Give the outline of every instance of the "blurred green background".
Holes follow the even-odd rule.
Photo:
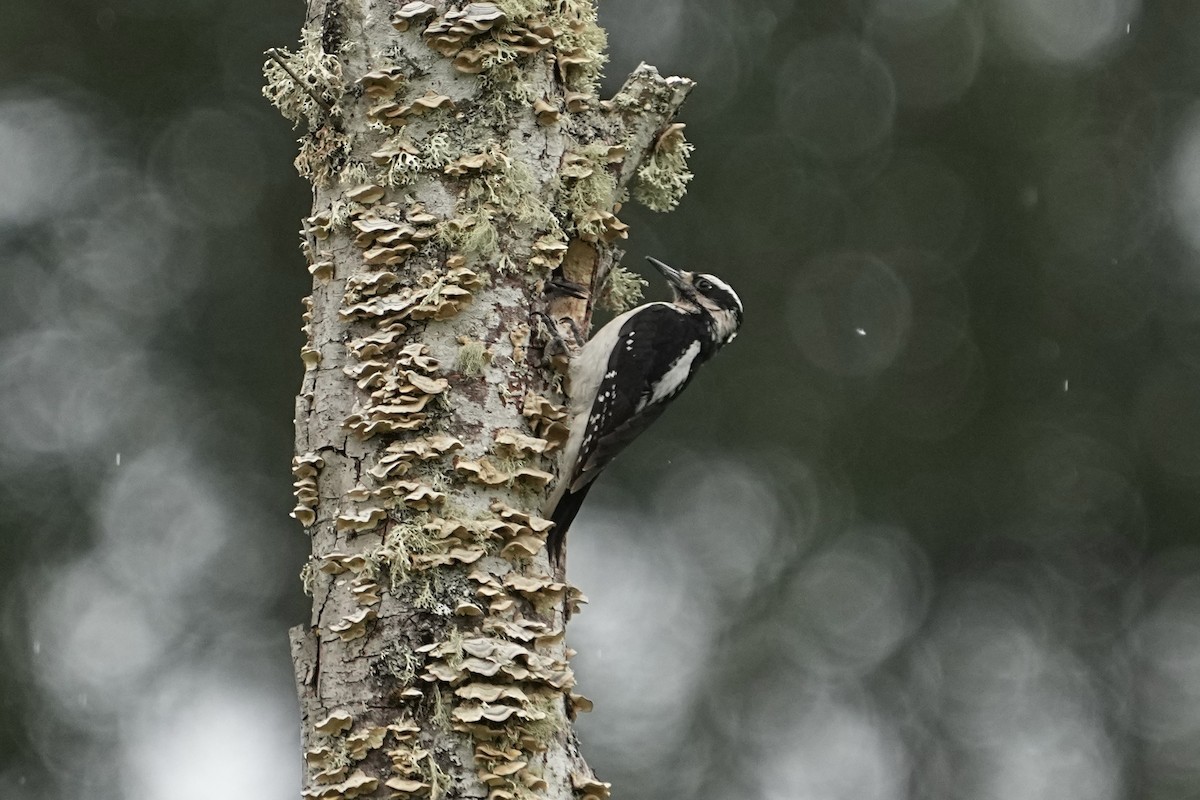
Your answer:
[[[619,798],[1001,799],[1191,798],[1200,790],[1200,9],[1188,0],[655,0],[603,0],[600,19],[610,32],[609,94],[641,59],[700,81],[681,117],[696,148],[692,191],[673,215],[627,207],[629,267],[646,254],[728,278],[746,302],[745,330],[662,420],[607,473],[572,532],[570,576],[593,600],[570,630],[582,689],[598,706],[581,724],[586,755]],[[296,134],[260,96],[262,50],[295,43],[304,13],[302,2],[207,0],[33,3],[0,4],[0,560],[0,794],[5,800],[295,798],[300,770],[286,631],[308,615],[297,577],[308,545],[290,510],[291,417],[300,375],[300,301],[310,285],[295,235],[309,192],[291,168]]]

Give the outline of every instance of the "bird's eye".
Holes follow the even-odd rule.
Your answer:
[[[712,283],[708,280],[704,278],[700,278],[695,284],[697,288],[701,291],[707,291],[713,288]]]

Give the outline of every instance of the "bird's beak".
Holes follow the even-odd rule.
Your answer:
[[[646,260],[654,266],[667,280],[674,291],[683,291],[687,285],[685,280],[684,273],[652,257],[647,256]]]

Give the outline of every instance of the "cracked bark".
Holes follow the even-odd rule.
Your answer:
[[[533,314],[569,317],[587,331],[593,302],[547,291],[554,278],[596,290],[618,254],[620,200],[693,85],[641,65],[611,101],[593,95],[602,46],[591,0],[513,0],[466,4],[310,0],[302,48],[267,62],[268,96],[305,130],[297,165],[313,182],[313,213],[303,227],[314,288],[306,307],[305,375],[296,406],[296,513],[314,542],[304,580],[314,599],[311,622],[290,632],[301,705],[306,797],[604,797],[608,793],[584,762],[570,721],[587,702],[575,695],[563,627],[580,596],[553,573],[544,548],[546,525],[535,513],[556,467],[554,446],[562,437],[560,377],[544,364]]]

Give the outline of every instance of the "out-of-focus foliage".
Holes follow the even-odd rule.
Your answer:
[[[569,575],[593,600],[571,629],[582,686],[598,708],[581,722],[589,759],[623,797],[1064,799],[1176,798],[1200,792],[1200,91],[1200,6],[1186,0],[866,0],[604,0],[600,10],[613,44],[607,91],[642,59],[701,82],[684,111],[695,179],[677,212],[663,217],[628,205],[632,251],[722,275],[738,288],[748,308],[744,332],[665,418],[607,474],[572,533]],[[308,547],[288,518],[292,396],[299,383],[299,301],[309,284],[294,234],[308,194],[291,170],[294,133],[259,96],[261,51],[296,40],[303,4],[222,0],[75,2],[0,5],[0,557],[0,797],[22,800],[295,796],[299,766],[285,627],[307,618],[296,575]]]

